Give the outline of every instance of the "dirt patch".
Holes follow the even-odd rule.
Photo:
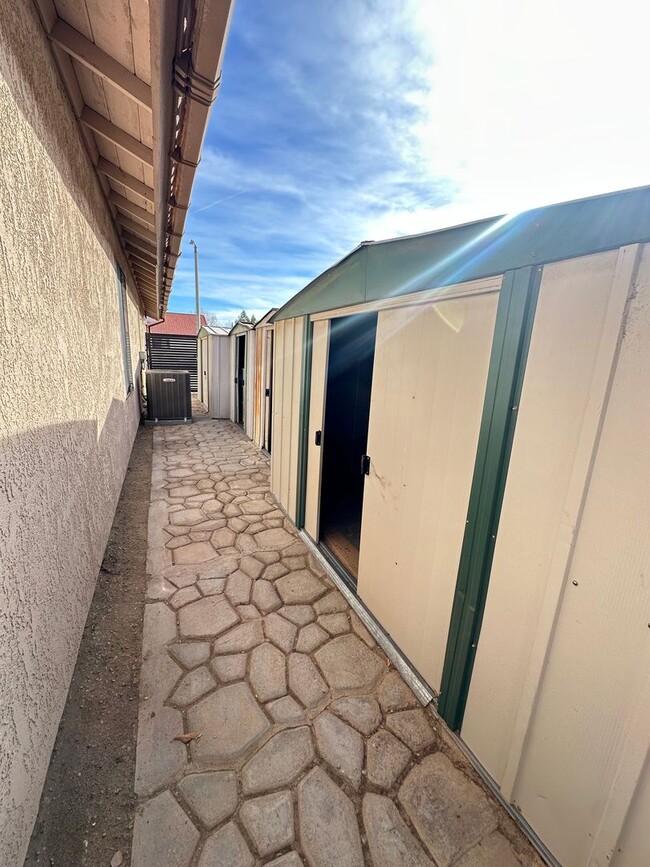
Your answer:
[[[125,866],[129,861],[136,798],[133,789],[135,764],[142,626],[146,577],[147,525],[151,478],[152,428],[139,428],[83,635],[78,657],[44,787],[38,814],[24,866],[75,867],[79,865],[108,866],[116,850],[122,850]]]

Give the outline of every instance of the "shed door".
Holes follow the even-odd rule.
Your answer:
[[[322,450],[321,446],[324,417],[327,368],[328,364],[329,332],[330,322],[327,320],[313,322],[313,339],[308,438],[308,446],[305,515],[305,530],[314,541],[319,540],[319,518],[321,478]]]
[[[474,466],[498,300],[498,290],[430,304],[379,312],[368,443],[370,470],[365,486],[358,584],[358,594],[434,690],[439,689]]]
[[[270,454],[272,445],[272,391],[273,369],[273,348],[274,332],[272,328],[267,328],[264,332],[262,369],[263,375],[262,385],[263,391],[262,435],[262,445]]]

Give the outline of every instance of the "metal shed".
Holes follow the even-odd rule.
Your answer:
[[[215,419],[230,418],[231,388],[230,342],[228,330],[218,327],[202,326],[198,334],[198,371],[199,375],[198,392],[199,398],[207,408],[210,416]]]
[[[259,447],[270,453],[272,446],[272,386],[273,364],[274,327],[271,320],[278,308],[273,308],[266,313],[256,324],[254,328],[255,350],[255,358],[253,392],[253,421],[252,438]]]
[[[237,322],[229,332],[231,365],[233,386],[231,393],[230,410],[230,416],[231,420],[241,425],[247,435],[251,436],[253,428],[253,383],[254,377],[251,372],[255,370],[255,343],[253,327],[250,323]]]
[[[511,806],[549,859],[571,867],[608,864],[629,867],[650,863],[648,735],[650,731],[650,483],[650,186],[386,242],[365,242],[296,295],[275,316],[272,491],[314,549],[328,561],[336,581],[400,665],[409,667],[418,695],[431,698],[488,781]]]

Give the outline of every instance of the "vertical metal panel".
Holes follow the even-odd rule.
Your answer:
[[[271,460],[271,490],[281,504],[283,503],[281,485],[283,455],[285,450],[285,432],[282,425],[283,403],[284,359],[285,332],[289,319],[275,324],[274,368],[273,366],[273,427],[275,444]]]
[[[264,347],[264,339],[265,329],[261,328],[256,328],[252,335],[255,345],[255,359],[253,383],[253,422],[252,426],[251,437],[258,446],[262,448],[263,409],[264,404],[263,397],[264,390],[263,383]]]
[[[304,528],[307,473],[309,414],[309,409],[311,382],[311,366],[313,347],[313,329],[308,317],[303,317],[301,356],[301,377],[299,407],[298,467],[296,514],[295,520],[296,526],[300,529]]]
[[[296,518],[299,447],[300,401],[302,374],[302,344],[304,323],[302,319],[289,319],[275,327],[273,426],[274,445],[271,463],[272,491],[292,519]]]
[[[256,360],[256,350],[257,344],[255,330],[249,330],[245,336],[246,369],[245,388],[245,403],[244,426],[245,433],[252,438],[253,434],[255,407],[255,382]]]
[[[325,402],[325,393],[329,339],[329,321],[321,320],[313,324],[309,406],[309,418],[307,436],[307,459],[304,528],[314,541],[319,540],[319,516],[321,477],[322,449],[315,441],[316,431],[323,430]]]
[[[650,806],[650,757],[649,755],[641,774],[630,809],[627,815],[623,831],[616,843],[616,851],[611,862],[614,867],[636,867],[650,864],[650,833],[649,828]]]
[[[291,404],[288,424],[291,436],[290,456],[288,470],[287,489],[287,510],[290,517],[295,520],[297,516],[299,452],[300,432],[300,406],[302,375],[302,348],[305,318],[294,319],[293,341],[290,347],[292,376],[291,393]]]
[[[462,721],[483,614],[517,414],[542,268],[525,268],[505,274],[499,300],[471,492],[445,657],[439,706],[439,711],[452,730],[458,730]]]
[[[650,257],[645,249],[636,294],[631,298],[622,331],[622,338],[578,528],[575,546],[512,798],[561,861],[567,864],[604,864],[615,844],[616,828],[608,828],[608,841],[599,837],[611,800],[633,796],[634,762],[621,780],[621,770],[631,749],[641,758],[636,762],[638,775],[648,741],[648,673],[650,666],[649,616],[650,604],[650,537],[647,516],[650,512],[650,298]]]
[[[293,391],[293,349],[296,319],[291,319],[285,324],[284,339],[282,352],[283,360],[283,375],[281,385],[282,396],[281,411],[281,447],[282,457],[280,482],[281,502],[289,514],[291,509],[289,488],[290,482],[290,469],[292,461],[292,435],[291,426]]]
[[[368,442],[371,470],[365,484],[358,587],[360,597],[434,690],[439,690],[446,641],[466,517],[497,307],[498,292],[421,306],[379,312]]]
[[[462,730],[463,739],[499,785],[503,782],[541,609],[546,593],[553,593],[557,603],[584,486],[629,285],[629,274],[623,286],[616,283],[618,253],[612,252],[544,267],[518,416],[484,616]],[[552,569],[559,573],[560,583],[549,576]],[[559,563],[556,559],[558,545],[563,550]]]
[[[231,417],[232,372],[231,367],[231,342],[229,337],[225,335],[216,335],[208,338],[209,346],[210,414],[212,418],[227,419]]]

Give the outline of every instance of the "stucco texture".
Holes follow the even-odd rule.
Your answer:
[[[98,181],[85,150],[33,4],[0,0],[0,321],[0,701],[0,866],[22,864],[37,810],[45,774],[139,418],[138,388],[127,398],[121,350],[116,263],[127,271]],[[133,371],[143,342],[143,319],[130,286],[129,315]]]

